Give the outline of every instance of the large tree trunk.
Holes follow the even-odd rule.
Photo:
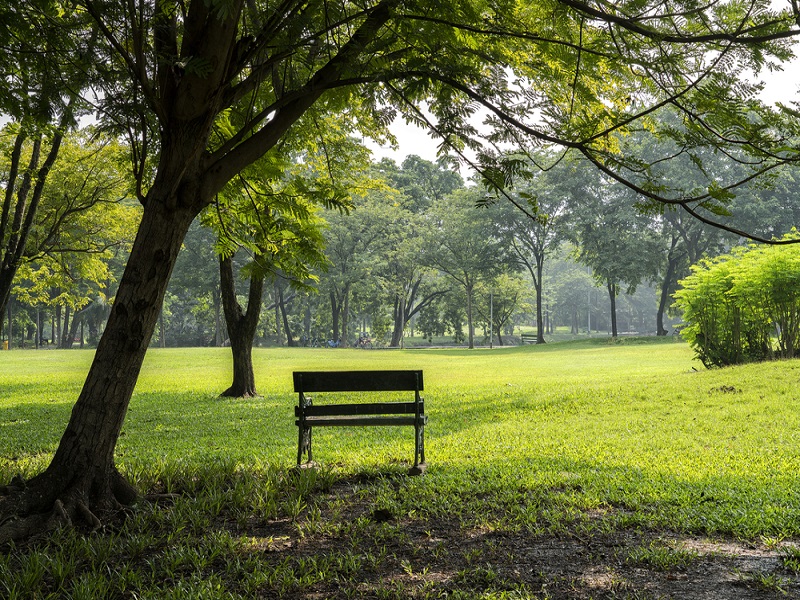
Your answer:
[[[231,347],[233,363],[233,380],[231,386],[222,392],[221,396],[232,397],[257,397],[252,359],[252,348],[260,315],[264,278],[256,275],[251,276],[247,309],[243,310],[236,297],[235,282],[231,257],[220,258],[220,286],[224,311]]]
[[[98,345],[91,368],[54,457],[47,470],[26,483],[0,489],[0,544],[65,523],[86,523],[95,529],[100,523],[97,514],[129,504],[137,494],[117,471],[114,461],[114,450],[150,339],[153,333],[173,266],[186,232],[197,211],[151,200],[147,204],[105,331]]]

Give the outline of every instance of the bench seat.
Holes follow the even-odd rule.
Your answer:
[[[299,396],[298,404],[295,408],[295,423],[298,427],[298,445],[297,464],[301,467],[305,454],[306,464],[312,464],[312,428],[322,426],[413,426],[415,430],[415,458],[410,473],[419,474],[425,470],[424,443],[424,428],[428,419],[424,409],[424,401],[420,394],[423,387],[422,371],[307,371],[293,373],[295,391]],[[392,392],[414,391],[414,400],[402,402],[368,402],[325,404],[314,404],[309,393]]]

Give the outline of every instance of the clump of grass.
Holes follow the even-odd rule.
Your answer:
[[[770,573],[762,571],[748,571],[739,573],[739,579],[744,584],[762,590],[779,594],[783,596],[787,595],[786,589],[790,581],[776,573]]]
[[[659,540],[653,540],[648,544],[631,548],[627,552],[626,561],[646,566],[661,571],[683,571],[699,558],[699,553],[694,550],[676,546]]]
[[[795,545],[786,545],[781,547],[779,552],[781,557],[781,561],[784,567],[796,574],[800,574],[800,547]]]

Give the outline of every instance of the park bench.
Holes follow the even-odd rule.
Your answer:
[[[524,346],[524,344],[533,344],[537,342],[537,335],[534,333],[521,333],[521,342]]]
[[[313,464],[312,451],[312,428],[322,426],[413,426],[415,431],[415,448],[414,463],[409,473],[414,475],[423,473],[426,466],[424,452],[424,427],[428,420],[424,410],[424,399],[419,395],[423,388],[423,372],[419,370],[393,370],[389,371],[309,371],[293,373],[294,389],[299,395],[298,404],[295,408],[296,424],[298,428],[298,442],[297,465],[302,466],[304,453],[308,464]],[[414,400],[406,402],[372,402],[313,404],[310,394],[329,392],[343,393],[372,392],[397,392],[414,391]]]

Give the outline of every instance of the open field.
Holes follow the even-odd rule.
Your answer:
[[[128,518],[86,538],[69,532],[0,554],[0,598],[252,598],[440,598],[800,598],[800,360],[706,372],[679,340],[631,339],[617,345],[598,338],[581,342],[489,350],[378,350],[272,349],[255,351],[256,379],[262,398],[242,400],[220,399],[215,395],[227,387],[230,367],[228,349],[151,350],[148,356],[118,447],[119,466],[149,498]],[[422,368],[425,373],[427,474],[419,478],[404,475],[414,449],[409,428],[315,430],[315,458],[323,465],[319,471],[293,471],[296,447],[291,376],[293,370]],[[0,480],[22,471],[27,478],[48,464],[91,359],[90,351],[17,351],[0,354]]]

